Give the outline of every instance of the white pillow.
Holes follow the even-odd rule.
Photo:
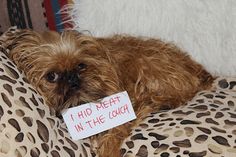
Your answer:
[[[236,75],[236,0],[74,0],[75,5],[70,13],[72,20],[75,24],[74,29],[81,31],[89,31],[92,35],[100,37],[123,33],[138,36],[145,36],[159,38],[168,41],[172,41],[185,50],[196,60],[205,66],[212,73],[218,75]]]

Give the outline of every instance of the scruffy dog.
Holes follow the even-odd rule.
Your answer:
[[[10,53],[10,56],[20,69],[24,71],[28,79],[46,99],[48,105],[53,108],[59,113],[62,109],[89,102],[96,101],[101,98],[123,91],[127,91],[130,97],[137,116],[136,120],[117,127],[95,136],[99,146],[98,151],[99,156],[104,157],[120,157],[119,149],[123,141],[129,134],[134,126],[139,124],[149,113],[162,109],[173,108],[184,104],[194,96],[198,91],[210,88],[214,78],[200,65],[194,61],[185,53],[175,45],[155,39],[149,39],[118,35],[108,38],[97,38],[81,34],[74,31],[66,31],[60,34],[53,32],[38,33],[30,30],[22,30],[17,33],[14,41],[14,45]]]

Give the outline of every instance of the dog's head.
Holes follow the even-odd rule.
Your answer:
[[[74,31],[66,31],[60,34],[53,32],[36,33],[35,31],[25,30],[18,33],[11,51],[10,56],[20,69],[24,71],[30,83],[34,85],[37,89],[46,99],[50,107],[52,107],[59,112],[63,109],[69,107],[92,101],[95,101],[103,97],[119,91],[119,82],[117,74],[113,64],[113,60],[108,50],[94,38],[80,34]]]

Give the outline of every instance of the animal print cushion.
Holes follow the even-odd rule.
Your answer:
[[[236,157],[236,78],[219,78],[215,81],[214,90],[200,92],[185,106],[173,110],[151,113],[140,125],[133,129],[131,134],[122,145],[121,151],[124,157],[182,157],[204,157],[202,156]],[[90,141],[87,139],[79,141],[75,141],[71,140],[64,123],[55,116],[54,112],[50,110],[45,104],[44,100],[33,88],[28,82],[20,70],[17,70],[16,66],[5,56],[8,52],[5,46],[9,44],[4,41],[6,36],[0,37],[0,132],[0,157],[7,157],[95,157],[94,152],[90,151]],[[6,35],[15,30],[14,29],[4,35]]]
[[[122,147],[122,152],[126,153],[126,157],[135,155],[139,157],[155,156],[162,157],[217,157],[215,156],[224,157],[236,157],[236,78],[218,78],[214,84],[214,89],[210,91],[203,91],[199,93],[185,106],[169,111],[164,111],[157,113],[153,113],[141,123],[138,127],[133,130],[131,135],[125,142]]]

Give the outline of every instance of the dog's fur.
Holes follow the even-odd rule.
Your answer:
[[[117,35],[109,38],[96,38],[84,35],[74,31],[66,31],[61,34],[54,32],[39,33],[29,30],[22,30],[16,34],[13,47],[10,53],[10,56],[20,69],[24,71],[28,79],[45,98],[49,106],[53,108],[58,112],[65,108],[97,100],[106,96],[123,91],[127,91],[130,97],[137,116],[136,120],[117,127],[96,136],[98,143],[98,152],[101,157],[108,157],[112,155],[114,157],[120,157],[119,149],[122,142],[129,134],[132,128],[139,123],[151,112],[157,111],[161,109],[172,108],[185,104],[189,100],[199,91],[210,88],[214,78],[200,65],[194,61],[185,53],[175,45],[155,39],[148,39]]]

